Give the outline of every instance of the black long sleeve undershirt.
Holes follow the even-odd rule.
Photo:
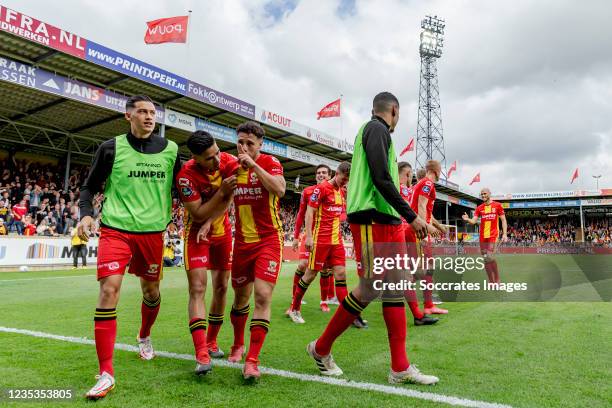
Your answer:
[[[79,205],[81,218],[93,215],[93,207],[92,203],[94,195],[102,191],[102,187],[111,173],[114,161],[116,145],[115,137],[102,143],[96,152],[88,176],[80,190]],[[131,147],[141,153],[148,154],[152,154],[159,153],[165,149],[168,143],[168,140],[158,135],[154,134],[145,139],[139,139],[128,132],[127,139]],[[181,167],[180,156],[177,151],[177,156],[173,170],[173,179],[174,181]],[[175,183],[173,181],[173,189]]]
[[[389,127],[383,119],[377,116],[373,116],[371,121],[366,125],[363,131],[362,143],[372,178],[373,184],[386,201],[404,218],[411,223],[416,217],[415,213],[401,196],[396,185],[393,181],[387,167],[389,151],[391,144],[391,136],[389,131]],[[366,224],[373,222],[384,224],[400,224],[401,220],[397,218],[372,209],[353,213],[348,215],[349,223]]]

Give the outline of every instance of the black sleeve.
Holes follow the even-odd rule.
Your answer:
[[[93,208],[92,203],[94,195],[102,191],[102,186],[107,179],[111,172],[114,161],[115,153],[115,139],[110,139],[100,145],[95,155],[87,178],[80,189],[79,202],[80,213],[81,219],[86,216],[93,216]]]
[[[380,125],[374,123],[365,127],[362,142],[372,177],[373,183],[385,200],[410,224],[417,216],[407,203],[401,196],[393,181],[386,165],[388,162],[388,154],[391,142],[388,132]]]
[[[177,176],[182,167],[182,161],[180,155],[180,154],[177,150],[177,155],[173,170],[172,195],[173,198],[179,198],[179,194],[176,185],[177,180]]]

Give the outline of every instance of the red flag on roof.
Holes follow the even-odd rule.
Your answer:
[[[480,182],[480,172],[478,172],[473,178],[471,182],[468,184],[471,185],[474,183],[476,183]]]
[[[339,117],[341,114],[341,99],[338,99],[328,104],[320,110],[317,114],[317,121],[321,118],[335,117]]]
[[[146,44],[175,43],[186,43],[187,39],[188,16],[175,16],[177,17],[164,18],[148,22],[144,40]]]
[[[448,180],[451,176],[452,172],[457,170],[457,161],[454,161],[451,165],[448,171],[447,178]]]
[[[574,184],[573,183],[579,176],[579,172],[578,168],[576,168],[572,176],[570,184]]]
[[[408,144],[402,151],[400,154],[400,156],[402,156],[406,153],[414,150],[414,138],[412,138]]]

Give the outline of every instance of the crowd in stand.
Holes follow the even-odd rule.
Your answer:
[[[8,158],[0,161],[0,235],[14,234],[29,236],[69,236],[80,218],[78,202],[79,187],[87,176],[88,166],[72,165],[67,185],[64,185],[65,177],[63,166],[59,165],[39,163],[25,160],[16,160],[13,155]],[[576,234],[580,227],[579,222],[575,218],[560,217],[550,220],[543,220],[523,218],[510,219],[508,227],[508,244],[522,246],[558,244],[573,244],[576,240]],[[586,220],[583,239],[589,244],[612,246],[612,225],[607,218]],[[281,201],[281,218],[285,231],[285,242],[292,242],[295,222],[299,206],[299,194],[289,193]],[[172,220],[166,234],[167,241],[182,239],[184,231],[184,208],[177,199],[173,199]],[[98,195],[94,200],[94,225],[92,229],[92,236],[99,236],[99,224],[102,196]],[[352,242],[350,231],[347,223],[343,222],[341,226],[345,242]],[[234,225],[233,206],[230,210],[230,222]]]
[[[520,218],[510,220],[508,227],[508,245],[527,246],[537,245],[541,246],[555,244],[573,244],[576,240],[577,234],[580,229],[580,221],[576,219],[564,217],[560,217],[553,220],[524,219]],[[612,226],[606,218],[600,219],[587,219],[584,228],[584,241],[593,245],[604,245],[608,246],[612,245]]]
[[[590,222],[585,227],[585,241],[594,245],[599,245],[612,246],[612,223],[607,219],[601,219]]]
[[[87,173],[87,166],[73,166],[66,186],[63,166],[16,159],[12,156],[0,161],[0,168],[3,172],[0,176],[0,222],[4,228],[0,228],[0,233],[14,233],[20,235],[58,236],[69,235],[78,222],[80,214],[78,205],[79,187]],[[95,219],[99,219],[101,196],[95,200]],[[93,232],[97,234],[97,222]]]

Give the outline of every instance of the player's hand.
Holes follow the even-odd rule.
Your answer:
[[[310,252],[311,251],[313,250],[314,246],[313,238],[311,237],[306,237],[305,240],[305,246],[306,250]]]
[[[77,233],[80,239],[87,242],[89,239],[91,228],[93,222],[93,218],[90,216],[86,216],[82,218],[82,220],[77,225]]]
[[[410,223],[411,226],[414,231],[417,238],[422,239],[426,237],[428,232],[427,225],[423,219],[417,216],[417,218]]]
[[[467,213],[464,212],[462,216],[462,218],[464,221],[468,221],[469,219],[469,215],[468,217]]]
[[[212,223],[213,222],[209,219],[201,226],[196,238],[196,243],[200,243],[200,241],[204,242],[209,241],[207,237],[211,227]]]
[[[506,234],[503,234],[502,237],[502,243],[506,243],[508,240],[508,238]]]
[[[230,176],[230,177],[223,179],[222,184],[221,182],[220,190],[223,197],[227,197],[231,195],[235,189],[237,185],[237,176],[235,175]]]
[[[440,225],[436,228],[444,235],[446,235],[448,231],[448,228],[447,227],[443,225]]]
[[[432,226],[432,225],[427,224],[427,230],[428,234],[432,237],[440,237],[441,235],[441,230]]]
[[[242,147],[239,143],[237,146],[238,154],[237,158],[240,164],[244,169],[252,168],[255,166],[255,162],[247,153]]]
[[[294,252],[297,252],[299,244],[298,239],[294,239],[292,243],[292,248]]]

